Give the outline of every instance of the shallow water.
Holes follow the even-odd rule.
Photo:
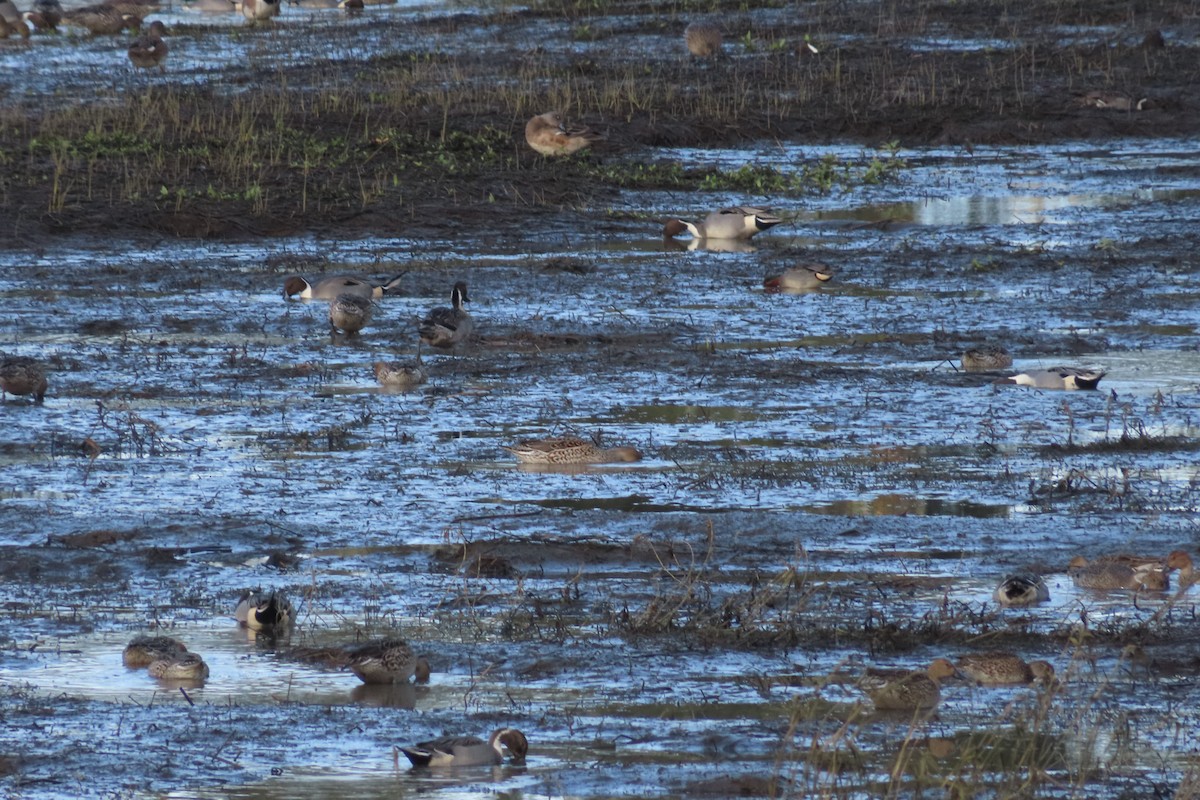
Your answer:
[[[261,244],[59,245],[0,254],[0,347],[51,364],[51,391],[43,407],[8,398],[3,442],[6,650],[0,663],[10,751],[23,759],[13,783],[23,796],[56,796],[76,785],[54,767],[63,758],[105,793],[129,788],[181,797],[306,795],[480,797],[499,792],[585,796],[685,794],[722,774],[794,777],[793,795],[839,784],[841,796],[872,796],[909,721],[871,714],[853,684],[830,676],[874,666],[916,669],[936,656],[1000,647],[1053,661],[1065,684],[1043,716],[1034,689],[979,689],[955,681],[927,734],[959,742],[1033,726],[1066,754],[1048,770],[1066,786],[1079,779],[1089,796],[1118,796],[1122,780],[1080,777],[1096,763],[1172,787],[1185,771],[1186,745],[1153,718],[1167,702],[1184,728],[1195,725],[1193,599],[1081,593],[1064,574],[1074,553],[1195,551],[1198,275],[1190,259],[1200,177],[1188,168],[1187,142],[901,151],[912,167],[894,184],[772,205],[790,219],[739,253],[665,248],[652,223],[620,223],[605,229],[432,241],[295,239]],[[239,589],[262,585],[286,590],[301,608],[292,644],[334,644],[392,632],[431,654],[432,684],[372,698],[351,674],[307,665],[245,638],[230,618]],[[468,280],[481,339],[459,354],[423,353],[432,380],[412,393],[380,393],[369,370],[375,358],[412,358],[417,320],[459,279]],[[332,342],[321,303],[284,302],[278,291],[286,274],[326,270],[404,276],[402,296],[385,298],[359,341]],[[505,724],[523,728],[533,745],[527,765],[445,777],[396,769],[390,747],[448,732],[483,733]],[[1018,370],[1066,363],[1107,369],[1100,391],[1054,393],[993,385],[996,375],[960,372],[960,352],[985,341],[1006,344]],[[518,470],[503,445],[569,430],[640,448],[642,463],[550,472]],[[183,693],[119,664],[125,641],[158,625],[207,659],[213,677]],[[997,615],[990,593],[1005,572],[1029,566],[1047,574],[1051,604]],[[836,265],[835,281],[807,295],[765,295],[761,279],[803,257]],[[653,219],[763,199],[629,194],[620,209]],[[709,162],[787,164],[858,149],[809,147],[702,153]],[[847,719],[864,762],[849,778],[822,767],[813,740],[832,753]],[[1121,660],[1123,643],[1142,644],[1147,661]],[[112,536],[90,545],[62,537],[106,531]],[[1120,441],[1127,447],[1076,451],[1066,446]],[[578,261],[583,274],[552,268],[559,257]]]

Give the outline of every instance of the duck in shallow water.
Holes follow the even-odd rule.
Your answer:
[[[463,767],[502,764],[506,747],[513,761],[523,761],[528,751],[528,742],[524,734],[514,728],[502,728],[493,732],[486,742],[476,736],[446,737],[425,742],[409,747],[400,749],[415,767]]]

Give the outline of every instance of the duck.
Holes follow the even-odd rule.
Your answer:
[[[141,24],[141,18],[134,14],[124,12],[107,5],[93,5],[69,11],[63,14],[62,23],[72,26],[84,28],[94,35],[115,35],[126,29],[137,31]]]
[[[1194,567],[1191,557],[1184,551],[1177,549],[1164,558],[1149,556],[1118,555],[1101,557],[1090,561],[1085,556],[1076,556],[1068,563],[1068,575],[1076,585],[1082,588],[1096,590],[1114,590],[1118,589],[1164,591],[1169,588],[1169,573],[1178,569],[1180,585],[1186,588],[1194,582]]]
[[[463,308],[464,304],[470,302],[467,292],[467,283],[460,281],[454,284],[451,294],[451,307],[440,307],[432,309],[419,326],[419,336],[421,341],[438,348],[452,348],[467,340],[473,329],[473,320],[468,312]]]
[[[385,684],[406,682],[415,674],[418,660],[410,646],[405,641],[398,639],[385,639],[370,642],[348,649],[348,660],[347,665],[359,679],[368,684]]]
[[[743,206],[722,209],[711,212],[701,223],[694,223],[675,218],[669,219],[664,226],[663,233],[665,238],[674,238],[685,232],[689,232],[696,239],[747,239],[784,221],[766,209]]]
[[[6,39],[10,36],[15,34],[24,39],[30,38],[31,33],[24,20],[18,20],[15,24],[0,16],[0,40]]]
[[[156,661],[182,656],[188,652],[186,646],[176,638],[163,636],[138,636],[131,640],[123,651],[123,662],[126,667],[135,668],[146,667]]]
[[[242,13],[250,24],[256,24],[261,21],[267,20],[279,15],[281,8],[280,0],[242,0]]]
[[[270,633],[286,632],[291,626],[294,619],[294,610],[290,601],[280,592],[272,592],[265,597],[254,591],[248,590],[242,593],[235,611],[235,618],[240,625],[252,631]]]
[[[156,660],[148,665],[148,671],[151,677],[167,680],[190,681],[203,681],[209,677],[209,668],[200,655],[188,652],[177,656]]]
[[[344,293],[339,295],[330,302],[329,309],[329,319],[332,332],[336,334],[340,331],[349,336],[359,333],[370,321],[372,316],[373,304],[370,299],[354,294]]]
[[[538,464],[590,464],[620,462],[635,462],[641,459],[641,452],[630,446],[621,446],[610,448],[601,448],[588,440],[573,436],[562,436],[550,438],[522,441],[512,447],[506,447],[521,463]]]
[[[939,704],[941,699],[940,681],[956,674],[956,667],[945,658],[937,658],[926,669],[913,671],[891,680],[873,685],[868,685],[865,690],[877,709],[883,711],[914,711],[931,710]]]
[[[402,276],[398,275],[381,284],[376,285],[360,277],[349,275],[334,275],[310,281],[300,276],[291,276],[285,279],[283,293],[285,298],[297,297],[307,300],[332,300],[341,294],[352,294],[371,299],[380,299],[394,291]]]
[[[1090,91],[1080,99],[1080,103],[1085,106],[1094,108],[1129,112],[1134,111],[1141,111],[1146,108],[1149,98],[1145,97],[1137,99],[1124,94],[1100,91]]]
[[[835,273],[833,269],[827,265],[817,262],[803,264],[789,269],[778,275],[766,278],[763,283],[765,291],[769,293],[785,292],[790,293],[799,293],[811,291],[831,280]]]
[[[1071,367],[1060,366],[1044,369],[1028,370],[1015,375],[997,380],[997,384],[1012,384],[1050,390],[1095,390],[1106,372],[1102,370],[1093,370]]]
[[[48,385],[44,367],[34,358],[23,356],[5,356],[0,359],[0,392],[20,396],[32,396],[35,403],[43,404]]]
[[[42,31],[55,31],[63,16],[63,10],[59,0],[36,0],[31,10],[25,13],[24,17],[35,30]]]
[[[993,596],[996,602],[1003,607],[1020,607],[1033,605],[1049,601],[1049,591],[1041,576],[1030,573],[1018,573],[1006,576],[995,590]]]
[[[183,0],[180,6],[182,10],[195,13],[231,13],[237,10],[233,0]]]
[[[29,38],[30,34],[29,28],[25,23],[25,19],[11,0],[0,0],[0,39],[6,38],[11,35],[17,34],[22,38]]]
[[[517,729],[505,727],[493,731],[486,742],[475,736],[456,737],[452,736],[420,743],[414,746],[399,749],[415,767],[449,767],[495,765],[503,763],[505,747],[514,761],[523,761],[528,751],[528,743],[524,734]]]
[[[421,359],[420,342],[418,342],[418,348],[415,362],[410,364],[403,364],[399,362],[375,361],[372,367],[377,381],[384,389],[409,389],[424,383],[427,379],[427,374]]]
[[[533,150],[546,157],[570,155],[590,147],[593,143],[605,137],[586,127],[566,124],[558,113],[552,111],[535,116],[528,121],[525,128],[525,139]]]
[[[22,22],[22,15],[12,0],[0,0],[0,20],[2,20],[15,28],[17,24]]]
[[[1047,683],[1052,681],[1055,674],[1053,666],[1043,660],[1038,660],[1027,663],[1019,657],[1010,653],[997,651],[975,654],[970,654],[959,657],[955,664],[957,671],[980,685],[1003,685],[1026,684],[1036,681]]]
[[[1006,349],[997,345],[983,345],[983,346],[966,350],[961,357],[961,367],[967,371],[990,371],[1006,369],[1012,366],[1013,361],[1012,357]]]
[[[685,28],[684,35],[686,46],[691,55],[698,58],[706,58],[719,55],[722,49],[723,41],[720,29],[717,25],[705,22],[692,22]]]
[[[162,70],[169,51],[168,45],[163,41],[163,37],[167,35],[166,27],[161,21],[155,20],[150,25],[146,33],[134,40],[130,45],[127,51],[128,57],[133,66],[139,68],[149,68],[158,67]]]

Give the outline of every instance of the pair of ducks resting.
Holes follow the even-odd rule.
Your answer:
[[[1027,370],[1012,376],[998,379],[994,383],[1025,386],[1048,390],[1096,390],[1105,371],[1062,366],[1043,369]],[[994,344],[970,349],[963,353],[961,363],[964,370],[970,372],[981,372],[996,371],[1010,368],[1013,363],[1012,355],[1004,348]]]
[[[870,670],[860,683],[877,710],[913,712],[933,710],[941,702],[941,681],[956,676],[962,676],[980,685],[990,686],[1021,685],[1037,682],[1049,685],[1054,679],[1054,669],[1048,662],[1040,660],[1026,662],[1018,656],[1003,651],[964,655],[953,662],[945,658],[935,659],[927,668],[897,675],[891,672]]]
[[[1174,550],[1165,557],[1143,556],[1123,554],[1103,556],[1090,560],[1083,556],[1076,556],[1068,564],[1067,573],[1077,587],[1099,591],[1127,590],[1138,591],[1167,591],[1170,587],[1170,572],[1178,572],[1178,584],[1183,589],[1190,587],[1196,580],[1192,558],[1184,550]],[[1049,592],[1041,576],[1031,573],[1016,573],[1006,577],[992,594],[996,602],[1003,607],[1026,607],[1050,601]]]
[[[357,334],[371,321],[374,301],[395,292],[401,277],[397,276],[378,286],[356,276],[336,275],[313,281],[297,276],[286,278],[284,285],[284,296],[312,300],[329,300],[329,323],[334,333]],[[433,308],[419,325],[420,341],[433,347],[445,349],[453,348],[466,341],[473,331],[473,320],[464,307],[469,301],[466,282],[459,281],[452,287],[450,307]],[[393,375],[392,365],[383,363],[381,384],[415,385],[412,373],[406,378],[401,374]],[[380,376],[381,369],[377,364],[376,373]]]

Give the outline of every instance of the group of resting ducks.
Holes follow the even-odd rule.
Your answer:
[[[380,639],[361,644],[335,648],[294,648],[288,654],[297,659],[350,670],[367,685],[390,685],[429,682],[431,671],[427,658],[417,655],[405,641],[398,639]],[[516,762],[522,761],[528,752],[528,740],[518,729],[505,727],[493,731],[486,741],[474,736],[450,736],[396,749],[404,754],[414,767],[437,767],[493,765],[502,763],[505,752]],[[123,664],[130,669],[146,669],[151,676],[179,687],[202,685],[211,673],[201,655],[189,651],[182,641],[169,636],[137,636],[123,650]],[[251,591],[243,593],[235,610],[238,624],[253,634],[275,638],[288,636],[295,616],[292,604],[279,591],[266,594]]]
[[[1054,667],[1044,660],[1026,662],[1018,656],[1007,652],[987,652],[965,655],[953,661],[943,658],[936,659],[926,668],[910,672],[898,672],[868,669],[860,684],[878,710],[915,712],[933,710],[941,701],[941,681],[958,675],[980,685],[992,686],[1038,684],[1051,688],[1056,682]],[[1186,591],[1195,580],[1193,561],[1185,551],[1177,550],[1164,557],[1123,554],[1101,557],[1090,561],[1082,556],[1073,557],[1066,573],[1078,587],[1095,591],[1129,590],[1136,592],[1162,592],[1170,588],[1170,572],[1178,571],[1179,592]],[[1028,607],[1050,601],[1049,591],[1042,577],[1031,572],[1008,575],[995,590],[993,596],[1002,607]]]

